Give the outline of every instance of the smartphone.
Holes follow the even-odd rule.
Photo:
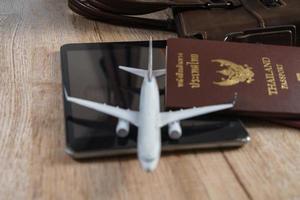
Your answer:
[[[140,68],[146,68],[148,61],[148,41],[143,41],[139,42],[90,43],[84,44],[68,44],[61,47],[61,60],[63,87],[68,91],[70,96],[121,107],[127,109],[138,110],[140,89],[142,81],[140,77],[135,76],[118,69],[119,65]],[[135,153],[137,144],[137,128],[131,125],[129,135],[125,138],[118,137],[115,132],[116,126],[118,119],[68,102],[64,99],[65,126],[66,136],[66,152],[76,159]],[[240,120],[228,118],[224,119],[213,115],[185,120],[180,122],[183,130],[183,134],[181,138],[177,140],[169,139],[167,127],[162,129],[162,151],[171,151],[204,148],[237,147],[242,146],[251,139]],[[153,63],[154,69],[160,69],[165,67],[166,41],[153,41]],[[161,110],[165,110],[164,105],[164,97],[165,77],[157,79],[160,90]]]

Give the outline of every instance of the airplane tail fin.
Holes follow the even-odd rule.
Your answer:
[[[166,71],[165,69],[155,70],[153,70],[153,50],[152,37],[150,37],[149,45],[148,62],[148,70],[146,70],[134,68],[127,67],[123,66],[119,66],[119,68],[123,70],[141,77],[145,78],[147,77],[150,81],[153,76],[158,77],[164,75],[165,75]]]
[[[148,80],[152,80],[151,79],[153,75],[153,45],[152,38],[151,36],[149,42],[148,57]]]
[[[154,77],[158,77],[166,74],[166,70],[164,69],[157,70],[153,70],[153,44],[152,37],[150,37],[149,46],[148,65],[148,80],[152,80],[151,79],[154,75]]]

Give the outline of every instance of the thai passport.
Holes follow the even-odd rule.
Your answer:
[[[239,114],[245,114],[249,116],[256,116],[278,118],[300,118],[300,48],[280,46],[256,44],[235,43],[187,39],[169,39],[167,42],[167,58],[166,107],[172,108],[201,106],[214,104],[227,103],[233,100],[235,93],[237,93],[237,97],[235,106],[231,112]]]

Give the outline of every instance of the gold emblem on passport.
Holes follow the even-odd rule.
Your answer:
[[[214,82],[214,84],[221,86],[232,86],[241,83],[246,83],[251,84],[254,80],[254,71],[253,73],[252,68],[247,65],[240,65],[230,61],[223,59],[215,59],[211,62],[218,63],[220,67],[225,68],[216,72],[220,74],[221,74],[227,78],[222,77],[220,82]]]

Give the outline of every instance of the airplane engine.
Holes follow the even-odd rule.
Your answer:
[[[128,136],[130,128],[130,126],[129,122],[125,120],[120,119],[119,118],[118,123],[116,127],[116,133],[118,136],[123,138]]]
[[[172,122],[174,123],[170,123],[168,126],[168,133],[170,138],[173,139],[179,139],[182,135],[182,129],[179,122]]]

